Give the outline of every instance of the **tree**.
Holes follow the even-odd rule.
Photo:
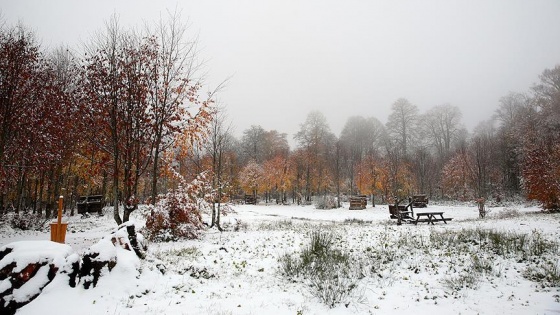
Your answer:
[[[544,145],[541,143],[536,143],[532,145],[527,145],[524,149],[524,156],[523,173],[524,187],[527,192],[527,198],[539,201],[544,209],[549,210],[560,210],[560,145],[553,143],[549,145]]]
[[[256,125],[252,125],[250,128],[244,131],[242,136],[241,143],[242,148],[244,157],[247,162],[252,160],[258,163],[262,163],[265,159],[266,141],[266,131],[260,126]]]
[[[265,142],[264,151],[264,157],[266,160],[271,159],[279,155],[284,156],[288,156],[290,148],[286,138],[288,134],[284,133],[281,133],[275,130],[271,130],[264,133],[264,144]]]
[[[560,165],[559,161],[560,155],[560,124],[558,120],[560,116],[560,65],[552,69],[546,69],[540,77],[540,83],[533,87],[533,110],[524,111],[524,131],[522,139],[523,146],[522,163],[523,185],[529,199],[540,201],[544,209],[556,210],[560,209]]]
[[[290,156],[290,165],[292,165],[293,178],[292,187],[292,201],[297,203],[299,205],[304,197],[304,188],[309,186],[306,181],[306,171],[308,167],[307,155],[307,151],[302,148],[297,148]]]
[[[354,188],[355,184],[354,177],[356,167],[362,160],[366,154],[374,152],[379,144],[380,139],[383,137],[385,131],[383,125],[375,118],[366,119],[360,116],[353,116],[348,119],[340,135],[340,141],[348,155],[347,161],[348,175],[350,178],[351,192],[349,193],[354,194]]]
[[[498,191],[497,184],[499,181],[499,176],[497,179],[497,169],[495,161],[497,160],[494,148],[496,147],[495,142],[495,129],[491,121],[480,123],[475,129],[474,136],[471,140],[469,148],[469,154],[471,155],[470,176],[473,182],[473,189],[477,197],[487,198],[490,194]]]
[[[150,124],[153,131],[152,148],[153,161],[152,166],[151,200],[155,202],[158,192],[158,179],[160,171],[160,161],[162,153],[174,145],[178,135],[182,134],[183,146],[191,145],[204,135],[201,131],[210,122],[212,99],[213,92],[204,100],[200,100],[199,92],[202,86],[200,81],[195,80],[199,66],[197,62],[197,42],[187,38],[187,26],[180,23],[180,15],[176,12],[166,20],[160,19],[153,37],[157,50],[149,70],[148,90],[149,114]]]
[[[415,138],[416,127],[418,115],[418,110],[416,106],[412,104],[406,99],[400,98],[391,107],[392,111],[389,117],[386,127],[389,135],[401,149],[402,154],[405,158],[408,157],[409,147]]]
[[[267,192],[267,203],[268,201],[268,196],[273,190],[277,195],[277,202],[285,203],[287,198],[286,193],[291,187],[293,178],[293,174],[291,161],[288,156],[279,155],[274,156],[275,157],[264,162],[263,168],[265,180],[265,185]]]
[[[51,202],[62,187],[61,172],[71,155],[75,134],[80,134],[73,123],[78,116],[74,94],[77,68],[68,55],[57,54],[46,56],[35,41],[34,34],[21,25],[10,27],[3,25],[0,29],[0,203],[0,212],[4,207],[7,196],[15,212],[32,206],[35,211],[37,199],[41,200],[45,181],[47,188],[47,214],[48,216]],[[30,183],[34,185],[33,190]]]
[[[177,15],[171,17],[168,24],[161,20],[154,35],[148,33],[143,35],[132,31],[125,32],[119,27],[118,20],[114,17],[107,24],[105,33],[99,34],[95,42],[89,47],[89,55],[86,61],[84,81],[87,93],[85,102],[94,109],[89,116],[90,125],[97,129],[92,136],[93,143],[109,154],[113,184],[114,218],[117,223],[128,220],[131,211],[136,209],[135,195],[137,191],[139,178],[150,164],[152,168],[152,201],[157,197],[157,182],[159,175],[161,154],[175,144],[187,150],[204,137],[204,130],[211,119],[211,94],[207,100],[200,101],[198,93],[202,84],[190,80],[193,70],[191,60],[192,46],[183,42],[184,27],[179,24],[179,19]],[[118,211],[121,200],[126,203],[122,220]]]
[[[422,122],[426,132],[426,136],[430,139],[432,146],[436,148],[436,151],[441,161],[445,161],[451,150],[453,142],[456,141],[462,128],[461,123],[462,114],[459,108],[448,104],[444,104],[430,109],[423,117]]]
[[[454,199],[465,200],[472,200],[475,196],[472,188],[473,186],[470,169],[472,168],[473,163],[469,154],[468,156],[466,149],[458,151],[444,166],[442,170],[442,187],[448,196],[453,196]]]
[[[409,196],[415,187],[414,178],[411,173],[409,164],[403,155],[403,151],[395,145],[386,144],[385,167],[385,171],[387,174],[387,181],[384,186],[386,187],[386,199],[389,200],[396,197],[399,200],[403,199]]]
[[[240,177],[240,181],[242,189],[248,194],[252,194],[256,198],[258,193],[262,190],[263,186],[262,184],[263,180],[263,176],[264,174],[262,166],[258,164],[254,161],[250,161],[241,171],[239,175]]]
[[[298,142],[299,147],[306,153],[305,168],[305,181],[306,185],[305,192],[305,197],[306,201],[311,201],[312,192],[324,192],[328,182],[332,180],[326,166],[327,156],[332,151],[332,147],[336,141],[335,136],[331,133],[325,117],[320,111],[313,111],[308,114],[305,122],[301,125],[300,129],[294,137]]]
[[[11,28],[3,25],[0,34],[0,121],[1,125],[0,132],[0,187],[2,191],[0,203],[0,207],[4,209],[4,197],[7,193],[9,182],[14,179],[18,170],[14,167],[19,161],[14,160],[22,155],[21,149],[25,150],[27,146],[21,147],[21,128],[25,127],[25,120],[28,115],[27,109],[33,106],[30,94],[37,90],[37,85],[38,69],[40,62],[40,57],[39,47],[35,41],[33,34],[20,25]]]
[[[357,165],[356,172],[356,183],[360,193],[365,194],[372,195],[372,196],[383,193],[382,181],[381,180],[382,176],[387,175],[384,174],[385,170],[382,165],[380,157],[374,154],[369,154]]]
[[[552,69],[545,69],[539,77],[540,79],[540,83],[535,85],[532,89],[535,97],[535,104],[540,111],[546,128],[556,136],[560,133],[560,65],[558,65]]]
[[[523,132],[523,128],[524,113],[530,106],[530,100],[526,95],[517,93],[510,93],[500,99],[499,107],[496,111],[496,119],[499,123],[497,132],[498,142],[499,157],[502,175],[502,184],[505,192],[511,195],[516,195],[520,193],[521,189],[521,151]]]
[[[226,125],[224,109],[217,109],[213,114],[213,118],[209,128],[208,140],[205,147],[212,160],[212,187],[216,194],[216,198],[212,204],[212,217],[210,227],[216,226],[221,231],[222,229],[220,223],[221,202],[222,202],[224,187],[227,183],[223,181],[224,166],[227,152],[231,144],[231,125]]]
[[[147,83],[149,78],[150,63],[155,54],[153,42],[150,38],[143,38],[132,32],[125,32],[120,29],[117,19],[114,17],[108,24],[104,34],[100,34],[97,40],[90,48],[90,55],[86,61],[84,80],[86,88],[86,102],[93,110],[89,116],[89,122],[92,128],[96,129],[91,140],[101,149],[109,153],[111,160],[113,183],[114,213],[114,219],[119,226],[123,221],[128,221],[130,213],[136,208],[135,194],[139,177],[148,164],[149,150],[149,142],[152,136],[149,121],[145,114],[149,112]],[[120,201],[126,202],[122,220],[119,213],[119,206]],[[121,182],[123,186],[123,196],[120,191]]]
[[[436,184],[439,179],[438,173],[442,168],[438,168],[438,164],[435,162],[433,157],[427,147],[417,147],[414,151],[412,156],[411,163],[411,167],[415,176],[415,182],[417,183],[418,193],[427,193],[431,196],[434,191],[437,184]]]

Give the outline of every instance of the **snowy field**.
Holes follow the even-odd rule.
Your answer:
[[[444,238],[450,239],[464,231],[494,230],[509,235],[525,235],[544,244],[560,240],[560,214],[541,214],[536,207],[515,206],[490,208],[490,215],[484,220],[478,219],[477,207],[471,206],[430,206],[419,211],[439,211],[454,219],[447,224],[441,223],[397,226],[389,217],[387,206],[369,207],[365,210],[348,210],[348,206],[334,210],[317,210],[310,206],[242,205],[235,207],[235,213],[222,218],[227,231],[210,230],[201,240],[149,244],[147,259],[138,263],[123,261],[109,274],[102,277],[94,289],[71,288],[54,280],[36,300],[20,309],[17,314],[405,314],[560,314],[560,288],[527,279],[526,274],[542,265],[542,259],[550,261],[558,268],[558,256],[545,258],[502,255],[478,249],[485,244],[470,241],[466,243],[440,242]],[[304,279],[283,276],[279,258],[288,255],[295,257],[308,245],[313,230],[333,234],[336,249],[351,256],[359,272],[351,291],[332,308],[323,302]],[[81,218],[77,216],[68,218],[69,226],[66,241],[76,252],[83,252],[116,227],[111,214],[100,217]],[[0,246],[23,240],[46,240],[50,235],[46,232],[15,231],[3,226],[0,231]],[[137,226],[144,225],[139,213],[134,213]]]

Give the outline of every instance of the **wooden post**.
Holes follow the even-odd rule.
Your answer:
[[[62,218],[63,200],[63,196],[61,196],[59,197],[58,208],[57,223],[60,227],[60,225],[62,222]]]
[[[55,224],[54,222],[50,224],[51,228],[51,241],[57,242],[60,243],[65,243],[65,236],[67,227],[67,223],[62,223],[62,218],[63,200],[63,196],[59,196],[58,208],[57,221]]]
[[[400,202],[395,196],[395,205],[396,211],[398,215],[397,216],[397,225],[402,225],[402,216],[401,212],[398,207]]]

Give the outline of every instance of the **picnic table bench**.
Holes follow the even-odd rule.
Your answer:
[[[421,212],[416,214],[416,219],[414,222],[415,225],[419,223],[420,222],[428,222],[426,223],[430,224],[434,225],[434,222],[438,222],[443,221],[447,225],[447,221],[451,221],[453,219],[451,218],[444,218],[443,213],[445,212]]]
[[[412,207],[410,207],[410,211],[408,211],[409,206],[401,205],[389,205],[389,211],[391,220],[392,219],[399,219],[399,215],[400,216],[400,220],[414,220],[413,216],[414,214]]]

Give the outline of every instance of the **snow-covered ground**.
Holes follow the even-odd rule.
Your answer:
[[[139,272],[134,264],[124,263],[99,280],[97,287],[87,290],[80,287],[71,288],[55,279],[37,299],[19,310],[18,314],[416,314],[560,314],[560,288],[547,286],[527,279],[523,276],[534,263],[484,252],[474,258],[470,252],[463,253],[455,248],[435,247],[433,237],[453,236],[463,230],[489,230],[530,235],[553,241],[560,240],[560,214],[540,214],[536,207],[513,206],[492,208],[488,218],[480,220],[475,206],[430,206],[419,211],[443,211],[445,216],[454,218],[447,224],[441,223],[398,226],[389,219],[387,206],[369,207],[365,210],[349,210],[345,208],[333,210],[316,210],[312,206],[243,205],[234,207],[236,212],[222,218],[227,231],[209,230],[201,240],[149,244],[147,259],[141,262]],[[281,274],[279,257],[288,254],[297,255],[309,242],[311,232],[317,230],[335,234],[337,248],[355,257],[364,271],[356,286],[342,303],[331,309],[318,299],[305,282],[291,280]],[[69,224],[66,243],[78,252],[82,252],[116,228],[111,215],[83,219],[78,216],[68,218]],[[0,228],[0,247],[15,241],[49,239],[48,232],[15,231],[5,226]],[[476,283],[468,287],[455,287],[474,273],[473,268],[480,265],[487,269],[474,278]],[[134,217],[140,227],[144,223],[137,212]],[[467,244],[465,248],[476,248],[479,244]]]

